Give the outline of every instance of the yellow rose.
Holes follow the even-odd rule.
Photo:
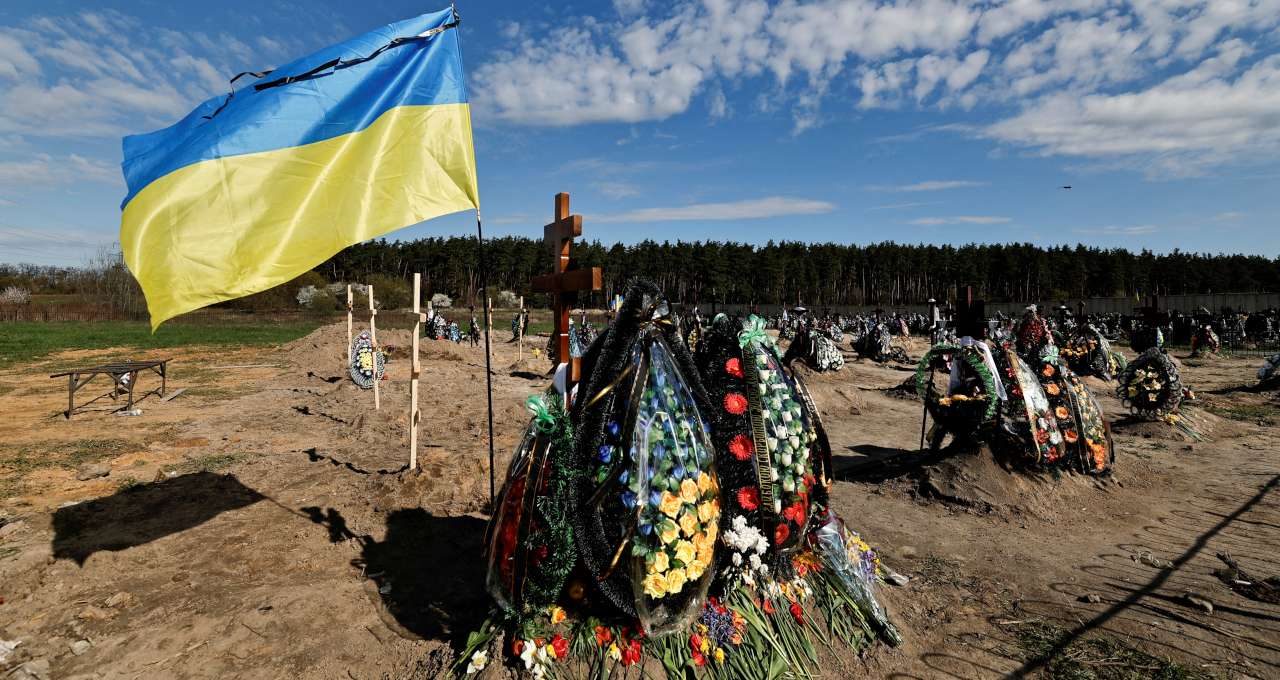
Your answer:
[[[714,658],[717,663],[723,663],[725,659],[725,653],[723,649],[718,647],[714,653]]]
[[[679,497],[674,495],[669,492],[663,491],[660,502],[660,509],[663,513],[672,518],[676,517],[682,507],[682,503]]]
[[[701,562],[704,566],[712,564],[714,557],[714,543],[706,543],[697,546],[697,552],[696,561]]]
[[[649,573],[661,573],[666,572],[669,567],[669,558],[665,551],[658,551],[654,560],[649,566]]]
[[[687,577],[691,580],[696,580],[706,571],[706,564],[700,559],[696,558],[689,562],[686,568]]]
[[[660,574],[655,573],[646,577],[644,581],[644,590],[645,594],[655,599],[663,597],[667,592],[667,578]]]
[[[717,515],[716,508],[713,502],[703,502],[698,506],[697,511],[698,517],[701,521],[705,522],[710,520]]]
[[[681,482],[680,491],[681,500],[687,503],[696,503],[699,499],[699,490],[698,485],[693,479],[686,479]]]
[[[700,473],[697,482],[698,488],[703,494],[715,488],[715,484],[711,475],[704,473]]]
[[[667,575],[665,581],[666,592],[673,595],[679,593],[683,588],[687,580],[685,569],[672,569]]]
[[[678,521],[682,534],[687,537],[691,536],[698,530],[698,523],[693,510],[690,509],[685,511],[680,517]]]
[[[679,528],[675,523],[668,520],[669,521],[664,521],[659,530],[659,536],[663,544],[668,544],[676,540],[679,534]]]
[[[705,524],[704,529],[708,541],[713,545],[718,535],[718,523],[713,521]]]
[[[689,541],[685,540],[681,540],[676,544],[675,551],[675,558],[687,566],[694,558],[696,553],[694,545]]]

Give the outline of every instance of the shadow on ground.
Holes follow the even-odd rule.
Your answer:
[[[53,556],[58,559],[73,559],[81,566],[93,553],[101,551],[119,551],[151,542],[198,526],[224,512],[241,508],[265,499],[263,495],[244,485],[234,476],[201,471],[127,489],[110,496],[58,509],[53,516]]]
[[[396,633],[409,639],[435,639],[458,645],[483,622],[489,611],[489,601],[484,589],[483,538],[485,530],[485,520],[472,516],[436,517],[420,508],[396,510],[387,516],[385,539],[381,541],[351,532],[340,511],[333,508],[305,507],[300,510],[314,522],[325,527],[332,542],[356,540],[362,548],[361,556],[351,562],[367,577],[366,590],[378,605],[379,616]]]

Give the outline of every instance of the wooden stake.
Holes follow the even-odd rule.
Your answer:
[[[348,283],[346,292],[347,322],[347,368],[349,368],[352,358],[353,326],[353,295],[352,286]]]
[[[413,282],[413,309],[415,316],[412,345],[411,391],[410,408],[410,454],[409,471],[417,470],[418,425],[419,417],[418,401],[419,379],[421,368],[419,358],[420,334],[421,325],[426,319],[426,315],[421,313],[420,301],[421,293],[421,274],[415,272]]]
[[[488,312],[485,316],[486,330],[485,328],[486,334],[491,335],[492,331],[492,322],[493,302],[492,297],[486,297],[487,311]],[[486,348],[490,364],[491,364],[493,355],[492,350],[492,346],[490,343]]]
[[[376,365],[376,355],[379,350],[376,332],[376,317],[377,311],[375,307],[373,285],[368,285],[368,302],[370,318],[369,324],[372,347],[375,355],[374,362],[374,386],[375,410],[380,410],[380,378],[377,374]]]
[[[520,295],[519,299],[517,323],[517,329],[516,333],[518,342],[518,360],[522,360],[523,356],[523,338],[525,322],[525,316],[524,297]]]

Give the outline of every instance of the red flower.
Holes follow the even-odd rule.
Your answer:
[[[625,666],[629,666],[637,664],[641,658],[641,643],[637,640],[631,640],[629,644],[621,652],[621,663]]]
[[[693,633],[690,638],[690,646],[696,663],[698,658],[702,656],[701,651],[703,640],[702,636],[696,633]],[[705,662],[704,658],[702,663],[696,664],[700,666]]]
[[[734,357],[727,360],[725,364],[725,370],[730,375],[737,378],[742,378],[744,375],[742,368],[740,358]]]
[[[524,646],[524,641],[521,639],[516,639],[512,645],[512,654],[517,657],[520,655],[523,650]]]
[[[790,604],[789,611],[798,624],[805,625],[805,621],[803,615],[803,611],[798,602],[793,602]]]
[[[751,438],[743,434],[739,434],[731,439],[729,443],[729,450],[736,459],[740,461],[745,461],[750,459],[754,454],[754,444]]]
[[[701,667],[705,666],[706,662],[706,658],[699,650],[695,649],[692,653],[692,659],[696,666]]]
[[[569,640],[563,637],[559,634],[555,634],[549,643],[553,651],[556,659],[562,660],[567,657],[569,650]]]
[[[790,535],[790,528],[784,523],[779,523],[775,528],[774,535],[775,545],[780,545],[784,543]]]
[[[759,493],[757,488],[753,486],[740,488],[737,492],[736,496],[738,504],[745,510],[750,511],[757,509],[759,505]]]
[[[790,506],[786,507],[783,512],[783,516],[788,520],[796,524],[802,523],[806,513],[806,509],[805,505],[802,501],[798,501]]]
[[[604,647],[611,643],[613,639],[612,633],[610,629],[601,625],[597,625],[594,630],[596,642],[599,647]]]
[[[737,415],[743,414],[747,408],[748,403],[745,397],[738,393],[729,393],[724,398],[723,403],[724,407],[730,414]]]
[[[771,615],[775,613],[775,609],[771,601],[766,598],[761,600],[761,609],[767,614]]]

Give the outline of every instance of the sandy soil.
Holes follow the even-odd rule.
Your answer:
[[[22,641],[6,665],[47,660],[52,678],[425,678],[438,676],[452,659],[452,647],[485,615],[480,544],[489,492],[482,349],[424,341],[421,473],[408,473],[408,358],[403,348],[393,353],[378,412],[372,396],[343,379],[345,328],[328,327],[283,348],[244,350],[196,348],[133,354],[173,358],[171,386],[189,389],[170,403],[148,398],[139,417],[118,417],[103,410],[64,420],[65,383],[45,377],[60,368],[123,356],[117,352],[68,352],[0,375],[0,460],[21,461],[0,469],[0,640]],[[1102,482],[1073,475],[1016,476],[980,459],[960,461],[941,482],[937,463],[918,453],[921,404],[893,390],[911,370],[851,360],[843,371],[807,376],[836,448],[839,477],[833,500],[838,511],[881,548],[890,564],[913,580],[884,594],[908,641],[899,649],[879,647],[842,665],[858,677],[983,678],[1030,672],[1011,632],[1023,621],[1047,621],[1088,635],[1111,634],[1137,647],[1231,678],[1280,677],[1280,609],[1241,597],[1214,578],[1217,551],[1229,551],[1252,573],[1280,573],[1280,404],[1275,395],[1235,389],[1251,383],[1255,360],[1213,359],[1184,363],[1184,378],[1202,393],[1204,405],[1194,416],[1208,440],[1195,443],[1166,425],[1118,422],[1116,475]],[[514,345],[495,345],[495,427],[500,473],[525,422],[522,399],[546,385],[533,362],[517,362]],[[97,461],[110,465],[109,476],[78,482],[76,468]],[[408,333],[379,333],[384,344],[408,347]],[[1109,391],[1095,383],[1105,412],[1121,408]],[[1183,599],[1192,592],[1215,604],[1212,615]],[[1174,565],[1163,570],[1138,559],[1145,551]]]

